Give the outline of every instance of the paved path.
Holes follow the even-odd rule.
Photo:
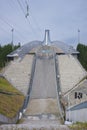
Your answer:
[[[39,122],[41,121],[38,122],[38,121],[33,122],[35,121],[32,122],[28,122],[28,124],[24,124],[14,125],[9,124],[11,125],[4,125],[0,126],[0,130],[69,130],[69,128],[65,125],[58,125],[58,123],[53,121],[50,122],[48,121]]]

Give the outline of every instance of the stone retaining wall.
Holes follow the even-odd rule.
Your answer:
[[[0,115],[0,124],[15,124],[18,120],[19,116],[19,112],[15,117],[11,118],[9,118],[1,114]]]

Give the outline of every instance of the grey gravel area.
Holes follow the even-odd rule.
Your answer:
[[[0,73],[0,77],[4,78],[2,77],[4,77],[2,73]]]
[[[37,122],[39,121],[34,121],[30,122],[27,124],[11,125],[4,125],[0,126],[0,130],[69,130],[69,128],[65,125],[59,125],[57,122],[53,121],[49,122],[51,121],[47,121],[39,122],[41,121]]]

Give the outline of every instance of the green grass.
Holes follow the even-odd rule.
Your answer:
[[[0,78],[0,93],[2,91],[6,92],[10,92],[16,94],[21,94],[18,90],[13,87],[6,79],[2,78]]]
[[[0,93],[0,114],[2,114],[6,116],[11,118],[14,117],[22,106],[24,99],[24,97],[21,92],[20,92],[16,89],[5,79],[0,77],[0,92],[11,93],[13,94],[11,95]]]
[[[70,126],[70,130],[87,130],[87,122],[83,123],[82,122],[78,122]]]

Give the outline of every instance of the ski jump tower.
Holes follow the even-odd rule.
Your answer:
[[[24,45],[8,55],[8,58],[14,59],[8,67],[6,67],[4,74],[5,78],[10,82],[25,95],[25,100],[23,105],[22,112],[25,111],[24,116],[29,118],[30,117],[37,117],[40,119],[44,119],[42,118],[49,119],[53,119],[57,120],[62,119],[63,121],[64,113],[64,103],[68,103],[68,96],[67,96],[73,88],[75,88],[78,83],[86,76],[86,72],[85,71],[80,64],[76,57],[78,53],[74,48],[59,41],[51,41],[50,39],[49,30],[45,30],[45,36],[43,41],[33,41]]]

